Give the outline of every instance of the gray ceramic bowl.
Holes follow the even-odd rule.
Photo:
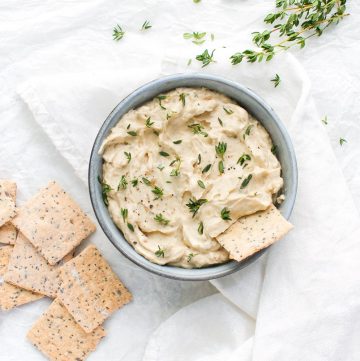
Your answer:
[[[278,157],[282,166],[284,182],[284,191],[286,198],[280,208],[284,217],[289,218],[295,201],[297,186],[297,169],[295,153],[289,136],[284,126],[270,106],[251,90],[235,82],[216,76],[200,73],[202,74],[178,74],[161,78],[144,85],[136,90],[120,102],[105,120],[95,140],[91,154],[89,168],[89,187],[92,204],[97,218],[104,232],[116,248],[125,256],[139,266],[153,273],[170,278],[184,280],[209,280],[227,275],[247,266],[263,254],[266,249],[241,262],[230,261],[224,264],[198,269],[187,269],[169,266],[162,266],[152,263],[136,252],[113,222],[102,199],[101,187],[97,179],[102,173],[102,159],[98,152],[103,141],[109,133],[110,129],[115,126],[121,117],[131,109],[137,108],[145,102],[160,94],[179,87],[205,87],[224,94],[233,99],[262,123],[269,133],[273,141],[278,147]]]

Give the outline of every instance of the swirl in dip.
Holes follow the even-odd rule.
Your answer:
[[[203,88],[179,88],[162,94],[138,108],[130,111],[122,117],[103,143],[100,152],[103,157],[103,197],[113,220],[136,251],[152,262],[188,268],[206,266],[229,261],[229,254],[215,239],[241,217],[268,208],[282,187],[281,166],[273,152],[274,148],[269,135],[262,125],[241,107],[222,94]]]

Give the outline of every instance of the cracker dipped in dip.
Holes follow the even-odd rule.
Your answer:
[[[103,197],[113,220],[136,251],[152,262],[163,265],[167,264],[185,268],[202,267],[229,261],[229,254],[216,239],[240,218],[268,208],[282,187],[281,166],[273,152],[273,146],[270,136],[260,123],[233,101],[222,94],[203,88],[178,88],[160,95],[136,109],[130,111],[121,118],[102,145],[100,152],[103,157]]]

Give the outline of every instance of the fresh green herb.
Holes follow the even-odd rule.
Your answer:
[[[188,253],[187,260],[188,263],[191,262],[192,258],[196,256],[197,254],[190,253],[189,255]],[[194,2],[200,2],[200,0],[194,0]]]
[[[117,189],[119,191],[121,189],[126,189],[127,187],[128,182],[127,181],[124,175],[122,175]]]
[[[156,186],[152,189],[152,193],[156,196],[155,199],[155,200],[160,199],[163,197],[163,189],[162,189],[157,186]]]
[[[165,254],[165,250],[164,249],[160,249],[162,248],[158,245],[158,249],[155,253],[156,256],[159,257],[160,257],[164,258]]]
[[[197,164],[200,165],[201,163],[201,159],[202,161],[201,156],[201,154],[198,154],[198,160]]]
[[[224,207],[221,211],[221,217],[222,219],[227,221],[230,220],[231,220],[230,214],[230,210],[229,209],[225,207],[225,209]]]
[[[204,136],[205,137],[209,136],[207,135],[209,134],[203,131],[204,127],[200,124],[199,123],[195,123],[187,126],[191,129],[193,130],[191,131],[195,134],[200,134]]]
[[[129,131],[126,133],[132,136],[137,136],[137,132],[135,131]]]
[[[165,100],[167,97],[164,95],[160,95],[155,97],[159,102],[160,107],[165,110],[166,110],[166,106],[165,108],[162,104],[162,100]]]
[[[190,198],[188,203],[186,205],[189,209],[192,214],[193,212],[193,216],[194,218],[198,211],[201,206],[202,205],[207,202],[207,199],[198,199],[198,200]]]
[[[253,126],[254,125],[248,125],[244,133],[243,138],[244,140],[245,138],[245,137],[250,135],[251,129]]]
[[[159,136],[159,132],[155,130],[153,130],[153,133],[157,136]]]
[[[219,160],[218,167],[219,173],[222,174],[224,173],[224,164],[222,159],[220,162]]]
[[[183,35],[184,39],[193,39],[192,42],[197,45],[200,45],[204,43],[205,41],[206,32],[193,32],[191,33],[184,33]]]
[[[252,174],[249,174],[242,182],[241,187],[240,185],[240,189],[243,189],[248,185],[252,178]]]
[[[98,182],[100,183],[102,190],[102,198],[105,205],[107,206],[109,205],[108,198],[108,193],[113,190],[109,185],[104,182],[103,181],[99,175],[98,178]]]
[[[206,188],[205,185],[202,180],[198,180],[197,183],[201,188],[205,189]]]
[[[147,30],[151,28],[152,26],[148,20],[146,20],[143,24],[141,28],[141,30]]]
[[[121,26],[117,24],[114,28],[113,31],[113,39],[114,41],[118,41],[122,39],[125,33],[121,27]]]
[[[168,157],[170,154],[164,151],[160,151],[159,154],[164,157]]]
[[[198,232],[201,236],[203,234],[204,226],[202,220],[199,224],[198,228]]]
[[[221,126],[223,127],[223,120],[222,122],[221,118],[218,117],[218,121]]]
[[[124,208],[121,208],[121,215],[123,219],[124,223],[128,215],[128,209]]]
[[[154,217],[154,219],[155,221],[163,225],[168,225],[170,221],[170,220],[167,219],[163,217],[164,216],[160,213],[158,214]]]
[[[221,159],[218,164],[218,168],[221,175],[222,174],[224,173],[224,165],[223,161],[224,155],[226,151],[227,147],[227,143],[223,142],[218,142],[220,143],[216,146],[215,147],[216,153]]]
[[[328,118],[326,115],[322,120],[322,121],[324,125],[328,125]]]
[[[150,186],[151,186],[151,182],[147,179],[148,178],[142,177],[142,180],[145,185]]]
[[[213,53],[214,55],[215,49],[210,54],[207,48],[203,53],[196,56],[196,60],[197,60],[203,64],[202,67],[208,66],[210,63],[214,62]]]
[[[277,54],[290,48],[297,45],[302,49],[305,45],[307,40],[314,36],[321,36],[326,29],[332,24],[336,24],[344,18],[349,15],[346,11],[346,0],[276,0],[276,5],[277,11],[269,14],[265,17],[264,23],[273,25],[271,29],[260,32],[253,32],[253,42],[258,48],[254,50],[250,49],[233,54],[230,58],[233,65],[237,64],[245,60],[250,63],[259,62],[264,60],[269,61]],[[274,33],[279,42],[269,42]]]
[[[277,73],[274,78],[270,80],[273,82],[274,82],[274,86],[276,87],[280,84],[281,80],[279,75]]]
[[[130,162],[132,157],[130,152],[124,152],[125,155],[128,161],[129,164]]]
[[[271,151],[275,156],[277,154],[278,146],[276,145],[272,145],[271,150]]]
[[[190,66],[192,62],[192,59],[190,58],[187,63],[187,66]]]
[[[211,164],[206,165],[203,169],[202,172],[203,173],[205,173],[209,171],[211,167]]]
[[[249,154],[247,154],[243,153],[239,159],[238,158],[237,164],[240,164],[240,166],[243,166],[246,161],[251,160],[251,158]]]
[[[340,146],[341,146],[345,143],[347,143],[347,140],[343,138],[340,138],[339,141]]]
[[[223,107],[223,110],[229,115],[233,114],[233,110],[229,109],[225,107]]]
[[[151,122],[151,117],[149,116],[146,120],[145,124],[146,126],[146,127],[150,128],[154,123],[155,122]]]
[[[173,144],[181,144],[182,142],[182,140],[176,140],[178,141],[173,141]]]
[[[156,167],[161,171],[165,168],[165,166],[161,164]]]
[[[128,227],[130,231],[134,232],[134,228],[132,224],[131,223],[127,223],[127,227]]]
[[[179,96],[179,99],[182,103],[184,107],[186,103],[186,99],[185,99],[187,94],[183,93],[182,92]]]
[[[180,158],[176,158],[175,160],[170,163],[170,166],[174,166],[172,165],[177,164],[175,169],[172,170],[170,174],[170,176],[179,176],[180,174],[181,159]]]
[[[197,4],[201,2],[201,0],[193,0],[193,2]]]
[[[137,178],[133,178],[135,179],[131,180],[132,186],[135,187],[138,185],[138,179]]]

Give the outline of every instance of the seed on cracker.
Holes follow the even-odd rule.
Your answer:
[[[0,243],[7,244],[15,244],[16,237],[17,235],[17,231],[15,227],[9,222],[0,227]]]
[[[6,180],[0,180],[0,227],[2,226],[15,216],[16,212],[15,206],[16,194],[16,183]]]
[[[272,204],[268,209],[241,218],[224,232],[224,233],[217,237],[218,242],[229,252],[231,258],[237,261],[241,261],[255,253],[269,246],[280,239],[292,229],[293,227],[281,214],[277,208]]]
[[[54,266],[50,265],[41,254],[37,252],[34,246],[19,232],[8,266],[7,271],[4,276],[5,281],[12,284],[40,294],[55,298],[59,285],[59,276],[58,278],[59,267],[65,262],[72,258],[72,254],[67,255],[61,262]]]
[[[13,250],[13,246],[4,246],[0,248],[0,310],[9,310],[15,307],[34,301],[43,297],[42,295],[31,292],[13,285],[7,283],[3,281],[2,277],[5,273],[7,269],[10,257]]]
[[[17,216],[11,221],[26,237],[45,258],[49,264],[54,265],[67,255],[85,238],[95,231],[95,226],[92,222],[72,199],[57,183],[53,181],[47,187],[43,189],[18,210]]]
[[[90,333],[86,333],[75,321],[64,306],[60,303],[58,299],[55,299],[50,306],[41,317],[37,320],[28,333],[27,336],[31,343],[35,346],[52,361],[80,361],[85,360],[89,353],[95,350],[96,346],[105,335],[105,330],[100,326]]]
[[[94,245],[90,245],[76,257],[61,267],[59,272],[61,283],[58,294],[58,298],[65,306],[79,325],[83,328],[85,332],[91,332],[97,327],[112,313],[116,310],[129,302],[132,298],[131,294],[124,286]]]

